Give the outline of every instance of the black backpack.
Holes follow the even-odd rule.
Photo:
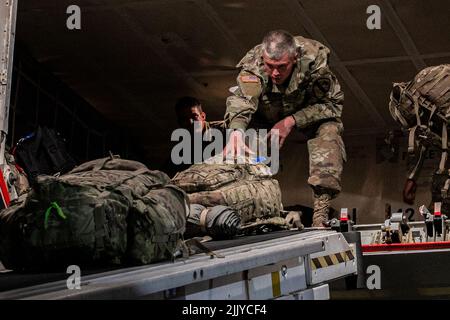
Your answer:
[[[62,174],[67,172],[75,167],[76,162],[66,149],[65,141],[55,130],[44,127],[39,127],[36,131],[24,138],[20,139],[15,148],[14,153],[18,165],[22,167],[26,173],[31,184],[36,182],[37,176],[42,175],[53,175],[58,173]]]

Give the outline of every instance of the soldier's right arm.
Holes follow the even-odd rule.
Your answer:
[[[263,89],[262,84],[262,80],[257,76],[252,73],[242,69],[237,78],[238,87],[233,95],[228,97],[226,103],[226,111],[224,119],[227,128],[234,129],[240,129],[245,130],[250,122],[252,116],[256,111],[258,107],[258,102]]]

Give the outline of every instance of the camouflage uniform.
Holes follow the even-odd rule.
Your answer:
[[[295,40],[298,54],[297,62],[293,70],[287,88],[275,85],[265,73],[262,55],[262,44],[258,45],[249,51],[237,66],[241,70],[237,78],[238,86],[233,95],[228,97],[225,121],[228,128],[244,130],[248,127],[270,128],[279,121],[288,116],[293,116],[297,128],[307,135],[310,164],[310,174],[308,182],[314,190],[315,202],[315,217],[321,217],[312,224],[318,227],[328,213],[329,201],[340,192],[343,164],[346,159],[344,144],[342,138],[343,126],[341,120],[344,96],[337,79],[328,67],[327,60],[330,52],[328,48],[316,41],[297,36]]]
[[[192,147],[191,154],[192,157],[190,163],[185,164],[183,163],[178,165],[174,164],[169,156],[164,162],[160,169],[164,172],[170,177],[174,177],[177,172],[183,171],[190,167],[194,162],[194,143],[192,140],[191,147]],[[205,121],[205,126],[203,132],[205,139],[206,140],[202,140],[202,146],[201,150],[203,151],[205,147],[211,143],[212,138],[212,134],[210,129],[215,129],[220,130],[225,135],[225,123],[222,119],[218,121]],[[175,144],[170,148],[172,149]]]
[[[226,129],[225,125],[225,121],[221,120],[217,120],[219,121],[205,121],[204,135],[205,134],[206,134],[206,138],[209,142],[211,139],[212,135],[210,129],[216,129],[222,132],[222,134],[224,134]]]

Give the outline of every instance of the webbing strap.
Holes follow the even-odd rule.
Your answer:
[[[437,109],[437,106],[433,104],[431,110],[428,122],[429,127],[431,124],[431,118],[432,118],[434,114]]]
[[[404,128],[409,127],[408,122],[405,120],[403,116],[398,109],[398,102],[397,105],[394,109],[395,114],[397,118],[401,123]]]
[[[185,244],[190,248],[193,246],[197,247],[202,252],[208,255],[212,258],[216,257],[217,258],[224,258],[224,256],[217,253],[211,250],[206,246],[202,243],[203,241],[204,243],[205,239],[210,239],[209,237],[205,237],[201,238],[195,237],[196,238],[192,238],[185,241]]]
[[[450,91],[450,87],[445,87],[444,85],[444,87],[437,97],[435,97],[435,101],[437,101]]]
[[[420,147],[419,156],[415,166],[408,176],[408,179],[414,180],[416,177],[420,168],[421,168],[424,160],[424,156],[426,149],[426,147],[422,146]]]
[[[210,209],[206,208],[204,209],[203,209],[200,215],[200,225],[202,232],[206,233],[207,232],[206,225],[206,219]]]
[[[415,126],[409,130],[408,147],[408,153],[414,153],[415,149],[415,133],[418,126],[417,125]]]
[[[123,179],[119,181],[112,185],[108,186],[108,189],[114,189],[121,185],[125,182],[137,176],[150,171],[148,168],[142,168],[132,172],[130,176]],[[162,186],[160,185],[162,184],[158,183],[151,186],[153,187]]]
[[[94,171],[98,171],[102,169],[108,161],[113,160],[109,157],[102,159],[96,164],[92,170]]]
[[[442,128],[442,138],[441,136],[442,144],[442,151],[441,160],[439,166],[439,173],[441,174],[444,172],[446,163],[447,161],[448,154],[447,150],[448,146],[447,144],[448,142],[447,131],[447,127],[446,123],[443,123]]]
[[[417,98],[413,98],[414,104],[414,110],[416,117],[417,126],[420,126],[421,124],[421,122],[419,114],[419,105],[418,100]]]
[[[450,187],[450,179],[447,179],[445,182],[444,186],[441,190],[441,195],[443,199],[446,199],[448,196],[448,191]]]

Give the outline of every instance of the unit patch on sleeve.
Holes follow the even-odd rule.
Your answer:
[[[259,83],[259,80],[257,76],[251,75],[242,75],[240,78],[240,80],[244,83]]]

